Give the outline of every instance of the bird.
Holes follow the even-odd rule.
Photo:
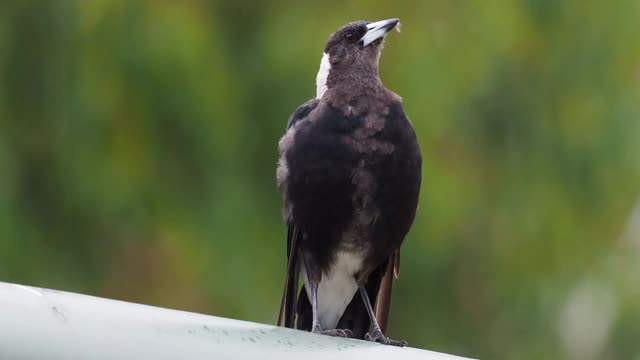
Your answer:
[[[401,97],[384,86],[379,76],[379,60],[386,35],[394,28],[399,29],[400,19],[395,18],[375,22],[363,21],[350,22],[331,34],[325,46],[316,80],[316,98],[307,101],[294,111],[278,144],[279,156],[276,173],[277,185],[283,199],[283,215],[287,228],[287,272],[277,325],[333,336],[356,338],[389,345],[406,346],[406,342],[391,339],[385,335],[393,281],[399,275],[400,247],[415,218],[421,185],[422,156],[413,125],[405,113]],[[303,284],[299,291],[301,275]]]

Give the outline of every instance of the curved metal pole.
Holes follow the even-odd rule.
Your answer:
[[[176,359],[258,359],[271,358],[280,360],[345,359],[419,359],[428,360],[463,359],[458,357],[416,349],[391,347],[362,341],[337,338],[273,326],[204,315],[52,290],[0,282],[0,359]]]

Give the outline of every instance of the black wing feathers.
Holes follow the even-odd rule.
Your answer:
[[[319,99],[313,99],[306,102],[296,109],[289,119],[287,123],[287,129],[290,129],[294,124],[303,119],[307,117],[309,113],[317,107],[320,101]]]
[[[300,231],[295,225],[289,224],[287,236],[287,257],[288,259],[285,286],[283,292],[281,305],[277,325],[292,328],[295,322],[296,304],[298,293],[299,272],[296,254],[299,241]],[[299,121],[305,119],[318,105],[320,99],[312,99],[302,105],[292,114],[287,123],[287,130],[289,129]]]

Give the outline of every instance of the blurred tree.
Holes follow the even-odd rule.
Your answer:
[[[637,246],[621,238],[640,189],[640,47],[635,46],[640,5],[628,0],[609,2],[494,0],[479,2],[404,1],[373,4],[364,1],[311,3],[290,1],[37,1],[0,1],[0,280],[50,287],[263,322],[275,321],[284,273],[285,235],[274,178],[277,144],[291,111],[315,94],[314,81],[325,40],[333,30],[350,20],[401,17],[404,33],[390,35],[380,64],[385,85],[400,94],[419,134],[425,160],[424,185],[418,217],[403,250],[403,271],[393,301],[391,333],[415,346],[480,358],[566,359],[639,357],[640,317]]]

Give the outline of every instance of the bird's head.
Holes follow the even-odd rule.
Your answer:
[[[346,24],[331,35],[325,47],[319,71],[316,79],[317,89],[317,97],[321,98],[325,91],[337,82],[350,79],[356,81],[361,78],[373,77],[378,78],[378,63],[384,39],[387,33],[395,28],[399,28],[399,19],[395,18],[375,22],[357,21]]]

